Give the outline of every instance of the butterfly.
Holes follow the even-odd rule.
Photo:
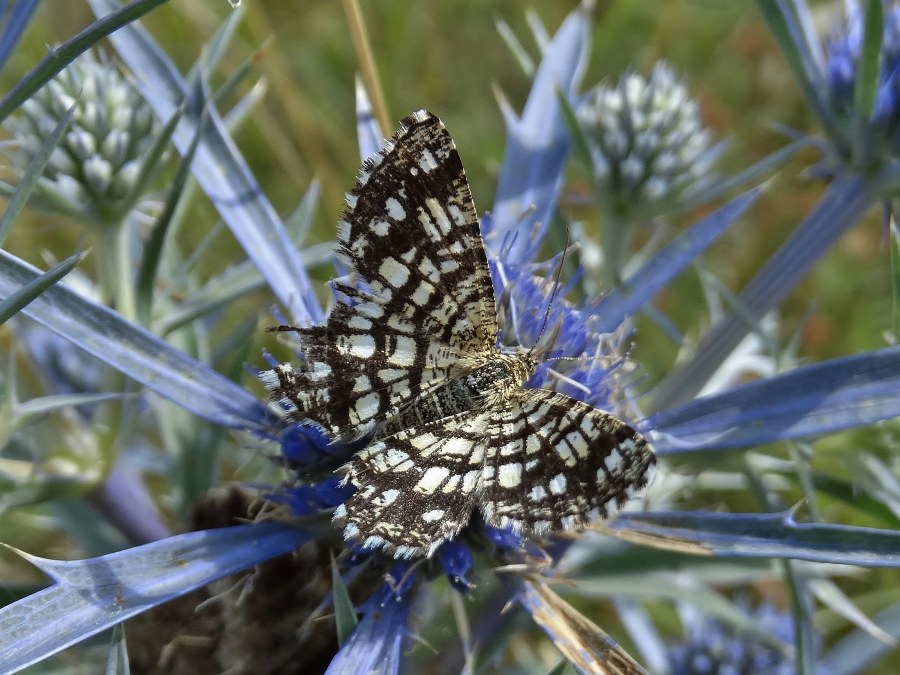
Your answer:
[[[303,363],[297,368],[285,363],[260,375],[264,385],[292,422],[317,424],[335,441],[369,440],[337,473],[358,490],[335,510],[333,518],[346,539],[367,548],[382,548],[400,558],[431,556],[440,544],[455,537],[477,511],[490,526],[539,533],[576,529],[597,518],[608,517],[645,486],[656,459],[646,439],[619,418],[559,392],[523,387],[538,364],[532,350],[501,351],[496,301],[476,211],[457,149],[440,119],[422,109],[403,119],[400,129],[362,166],[356,186],[347,194],[347,209],[337,226],[338,258],[352,273],[333,282],[338,299],[322,326],[278,328],[297,333]]]

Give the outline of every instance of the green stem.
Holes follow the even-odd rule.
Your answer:
[[[602,272],[602,278],[606,289],[612,289],[620,286],[623,279],[623,271],[631,242],[631,228],[628,222],[609,210],[603,210],[601,217],[602,246],[604,254],[604,264]]]
[[[117,300],[117,275],[116,271],[117,263],[116,242],[111,230],[104,230],[96,240],[96,271],[101,305],[114,306]]]
[[[135,321],[137,317],[135,282],[133,273],[134,267],[130,254],[131,230],[126,220],[116,230],[116,272],[117,294],[117,309],[127,319]]]

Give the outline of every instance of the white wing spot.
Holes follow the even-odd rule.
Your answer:
[[[522,467],[521,463],[512,463],[499,466],[498,481],[501,486],[507,488],[517,487],[521,484],[522,472]]]
[[[353,389],[353,393],[360,393],[370,391],[372,390],[372,386],[369,378],[365,375],[361,375],[356,378]]]
[[[415,343],[412,338],[405,336],[397,336],[395,342],[395,348],[388,358],[388,362],[394,365],[405,367],[409,367],[413,365],[416,351],[415,347]]]
[[[392,257],[387,257],[381,264],[379,268],[379,274],[386,280],[388,284],[395,288],[399,288],[408,280],[410,273],[407,267]]]
[[[623,461],[622,458],[617,449],[614,448],[604,459],[604,464],[609,472],[611,473],[617,470],[621,465]]]
[[[543,486],[539,485],[535,485],[529,493],[529,497],[531,501],[538,502],[542,501],[546,497],[547,493]]]
[[[464,494],[471,494],[477,486],[482,475],[482,470],[473,470],[466,473],[463,477],[463,481],[462,490]]]
[[[439,520],[444,517],[445,511],[440,509],[435,509],[426,512],[421,515],[422,519],[426,522],[434,522]]]
[[[433,217],[434,221],[440,229],[442,235],[445,236],[450,232],[451,227],[451,223],[447,216],[447,214],[443,207],[437,199],[431,198],[426,200],[426,204]]]
[[[435,289],[429,282],[423,280],[411,296],[412,301],[419,306],[424,306],[430,299]]]
[[[560,458],[568,466],[573,466],[575,463],[575,458],[568,443],[563,438],[554,449]]]
[[[354,407],[355,412],[358,419],[357,423],[361,421],[367,420],[375,416],[379,410],[380,394],[373,392],[358,399]]]
[[[567,486],[567,481],[566,477],[563,473],[559,473],[550,480],[549,484],[549,488],[552,494],[559,496],[565,493]]]
[[[468,456],[468,463],[474,465],[479,465],[483,463],[485,454],[485,444],[481,443],[475,443]]]
[[[381,499],[381,506],[387,506],[393,504],[400,495],[400,491],[396,489],[390,489],[382,492]]]
[[[447,210],[448,210],[454,222],[458,225],[465,225],[468,219],[465,212],[456,204],[450,204]]]
[[[441,446],[441,453],[444,454],[462,456],[469,456],[473,449],[473,444],[470,440],[458,437],[451,437]]]
[[[436,242],[440,242],[443,237],[437,229],[433,220],[427,213],[420,209],[418,216],[419,221],[422,225],[425,233],[429,241]]]
[[[419,265],[419,272],[428,278],[431,282],[437,282],[440,277],[440,272],[429,258],[423,258]],[[443,262],[442,267],[443,269]]]
[[[427,174],[439,166],[432,153],[427,149],[423,149],[423,150],[418,162],[419,167]]]
[[[404,452],[395,448],[389,448],[384,459],[388,468],[394,468],[409,460],[409,456]]]
[[[400,221],[406,219],[406,212],[398,200],[393,197],[389,197],[384,204],[389,217],[396,221]]]
[[[363,359],[371,357],[375,350],[375,341],[373,336],[368,334],[354,334],[349,337],[350,347],[349,351],[352,356]]]
[[[386,383],[391,383],[406,378],[408,371],[404,369],[383,369],[378,371],[378,377],[381,382]]]
[[[332,369],[327,363],[320,361],[315,361],[309,375],[310,380],[315,381],[319,381],[324,379],[331,375]]]
[[[371,320],[359,315],[355,315],[348,321],[348,326],[354,330],[363,331],[371,330],[372,326]]]
[[[380,237],[384,237],[388,235],[390,231],[390,225],[387,221],[381,220],[373,220],[369,225],[371,231]]]
[[[419,480],[415,487],[416,491],[427,494],[431,494],[435,492],[449,475],[450,471],[447,467],[433,466],[427,469]]]

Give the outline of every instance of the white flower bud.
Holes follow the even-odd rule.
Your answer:
[[[23,173],[67,111],[74,105],[73,119],[58,147],[54,150],[35,191],[35,202],[47,208],[71,214],[81,214],[92,224],[102,217],[101,226],[120,221],[143,196],[135,193],[137,176],[141,174],[147,152],[160,128],[145,102],[129,82],[108,62],[86,53],[68,66],[21,106],[20,114],[6,119],[3,124],[14,140],[9,154],[14,170]]]
[[[648,79],[634,73],[625,73],[615,87],[600,85],[589,92],[577,110],[577,116],[590,146],[594,177],[603,191],[609,194],[612,203],[626,207],[632,203],[643,213],[664,211],[681,197],[701,189],[709,183],[715,157],[710,151],[711,134],[702,126],[697,102],[691,100],[685,87],[666,64],[658,63]]]
[[[95,194],[99,196],[105,195],[112,179],[112,167],[110,163],[104,159],[95,155],[84,162],[83,166],[85,181]]]

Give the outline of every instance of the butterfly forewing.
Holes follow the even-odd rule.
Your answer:
[[[295,420],[312,419],[339,440],[363,436],[421,394],[456,374],[462,356],[487,354],[494,346],[498,332],[491,281],[474,205],[457,150],[441,121],[422,110],[404,119],[400,129],[378,154],[364,163],[357,184],[347,196],[348,207],[338,226],[339,258],[350,268],[353,283],[341,282],[334,284],[341,296],[323,326],[297,330],[304,361],[300,370],[285,364],[261,376],[273,399],[281,403]]]
[[[439,119],[424,110],[404,118],[400,129],[378,156],[365,162],[358,183],[348,196],[348,209],[338,226],[339,256],[365,280],[383,307],[382,322],[390,325],[392,319],[405,318],[417,332],[428,334],[435,343],[451,346],[463,352],[487,352],[494,347],[498,330],[493,290],[475,208],[459,155],[449,134]]]
[[[284,364],[261,376],[273,400],[281,404],[291,421],[314,421],[338,441],[369,436],[370,443],[337,472],[359,490],[335,511],[334,518],[347,539],[369,548],[383,548],[401,557],[428,556],[443,542],[457,535],[477,508],[490,525],[539,532],[577,528],[591,518],[608,516],[645,484],[656,458],[642,437],[618,418],[556,392],[522,388],[536,364],[529,352],[502,353],[497,349],[498,325],[492,282],[476,213],[457,150],[440,120],[424,110],[410,115],[380,153],[363,165],[357,184],[347,197],[348,208],[338,225],[339,255],[351,274],[335,284],[338,298],[324,325],[310,328],[281,327],[298,333],[303,360],[299,369]]]

